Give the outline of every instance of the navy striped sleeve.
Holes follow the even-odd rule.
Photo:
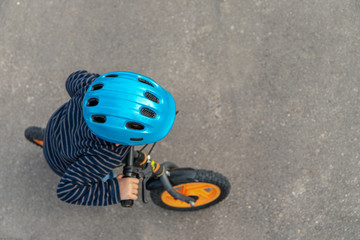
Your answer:
[[[96,206],[105,206],[120,203],[120,191],[118,182],[116,178],[107,180],[106,182],[101,181],[110,171],[120,165],[124,156],[126,155],[128,148],[124,145],[121,157],[114,157],[113,153],[105,149],[97,149],[91,150],[93,154],[88,154],[81,157],[68,168],[58,184],[57,193],[58,198],[68,203],[81,205]]]
[[[88,72],[84,70],[80,70],[71,74],[67,79],[65,84],[66,88],[67,91],[71,98],[72,97],[73,97],[78,90],[91,84],[94,80],[100,76],[99,74],[88,73]]]

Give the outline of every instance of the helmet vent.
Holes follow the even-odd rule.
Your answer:
[[[155,96],[152,94],[148,92],[146,92],[145,95],[146,98],[154,102],[159,103],[159,99]]]
[[[157,117],[156,116],[156,113],[152,110],[148,108],[145,107],[141,109],[141,114],[148,117],[153,118]]]
[[[155,86],[148,81],[141,78],[138,78],[138,81],[144,83],[153,87]]]
[[[92,107],[98,105],[99,101],[97,98],[90,98],[87,102],[86,106]]]
[[[93,91],[100,90],[103,86],[103,84],[96,84],[92,86],[91,91]]]
[[[107,75],[106,78],[114,78],[119,76],[116,74],[109,74],[111,75]]]
[[[143,130],[144,128],[144,126],[142,124],[134,122],[128,122],[126,125],[127,128],[135,130]]]
[[[105,123],[106,121],[106,116],[104,115],[93,115],[92,117],[91,115],[91,119],[93,122],[100,123]]]
[[[130,138],[131,141],[142,141],[144,139],[142,138]]]

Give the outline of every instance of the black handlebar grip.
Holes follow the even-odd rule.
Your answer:
[[[133,206],[134,202],[134,200],[121,200],[121,206],[124,207],[128,207],[129,208]]]
[[[126,164],[123,170],[124,177],[136,177],[136,174],[133,172],[132,167],[134,164],[134,148],[132,145],[126,159]],[[134,202],[133,200],[121,200],[121,206],[123,207],[127,207],[129,208],[133,206]]]

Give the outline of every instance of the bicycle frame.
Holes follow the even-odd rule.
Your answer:
[[[147,202],[145,194],[145,189],[150,190],[163,187],[174,199],[178,199],[185,202],[189,204],[193,207],[195,203],[196,199],[181,194],[176,191],[171,185],[170,180],[174,183],[179,182],[186,179],[193,179],[195,176],[195,170],[190,168],[185,168],[175,169],[172,171],[166,171],[164,165],[160,165],[160,164],[151,159],[150,154],[148,156],[140,151],[135,152],[132,145],[126,159],[126,164],[124,167],[123,173],[125,177],[133,177],[142,178],[142,199],[144,203],[148,203]],[[131,207],[133,204],[133,200],[122,200],[120,204],[124,207]]]

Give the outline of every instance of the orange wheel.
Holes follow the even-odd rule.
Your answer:
[[[203,170],[193,170],[196,172],[195,177],[190,179],[186,177],[179,181],[179,171],[181,174],[181,169],[176,169],[178,175],[171,180],[171,169],[170,172],[170,180],[173,184],[173,188],[178,192],[182,194],[193,198],[196,200],[194,206],[180,200],[175,199],[163,188],[158,188],[150,191],[151,198],[155,204],[163,208],[180,211],[193,211],[209,207],[218,203],[223,200],[228,196],[231,187],[229,181],[222,175],[213,171]]]
[[[43,146],[43,142],[45,131],[45,129],[43,128],[38,127],[34,126],[31,126],[26,129],[24,133],[26,139],[33,143],[34,144],[42,148]]]
[[[191,183],[187,183],[178,185],[173,187],[176,191],[184,195],[194,197],[196,200],[194,207],[205,205],[214,201],[220,196],[221,192],[220,188],[214,184],[202,182],[195,182]],[[192,207],[188,203],[182,202],[184,201],[174,199],[167,191],[164,191],[161,197],[162,202],[170,206],[178,208],[187,208]]]

